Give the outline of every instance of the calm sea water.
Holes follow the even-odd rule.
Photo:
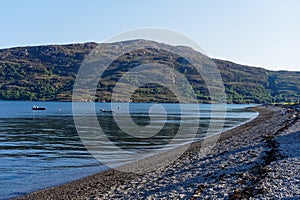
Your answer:
[[[41,189],[72,181],[108,169],[89,153],[81,141],[76,130],[74,123],[72,111],[72,103],[62,102],[31,102],[9,101],[0,101],[0,199],[5,199],[21,195]],[[148,125],[151,121],[155,122],[151,124],[154,128],[159,125],[162,120],[166,122],[162,130],[150,139],[144,139],[129,137],[118,127],[114,121],[114,115],[119,115],[118,120],[126,122],[128,116],[126,111],[122,110],[122,104],[116,108],[116,113],[102,113],[98,111],[101,109],[110,110],[112,109],[109,103],[95,103],[95,109],[97,113],[97,118],[107,137],[116,145],[124,149],[138,152],[147,149],[159,149],[169,144],[171,149],[173,146],[169,142],[173,137],[180,123],[188,123],[196,119],[200,119],[200,124],[195,139],[201,139],[207,130],[210,120],[222,121],[220,110],[220,116],[216,115],[212,118],[211,114],[211,105],[199,105],[200,115],[194,110],[188,108],[195,108],[188,104],[181,105],[177,104],[160,104],[165,110],[168,115],[164,117],[160,110],[149,113],[154,104],[138,103],[134,103],[130,104],[130,116],[134,122],[140,126]],[[239,125],[256,117],[258,113],[250,111],[247,108],[255,105],[227,105],[226,119],[224,125],[223,131]],[[91,103],[79,103],[82,110],[81,115],[88,119],[90,113],[84,109]],[[103,152],[103,155],[109,155],[106,159],[113,161],[117,158],[112,152]],[[30,108],[34,105],[46,107],[45,111],[34,111]],[[133,129],[134,133],[140,131]],[[185,108],[183,113],[181,107]]]

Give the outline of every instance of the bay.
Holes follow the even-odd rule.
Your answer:
[[[18,196],[41,189],[65,183],[88,176],[108,168],[91,155],[84,145],[76,130],[73,118],[72,103],[68,102],[37,102],[15,101],[0,101],[0,198],[5,199]],[[224,113],[221,105],[215,105],[215,116],[211,115],[212,105],[206,104],[199,105],[200,112],[194,110],[195,104],[159,104],[164,109],[156,109],[158,104],[145,103],[130,103],[129,112],[123,109],[126,104],[120,104],[112,108],[110,103],[79,103],[81,110],[80,115],[88,121],[90,117],[94,117],[88,108],[92,104],[100,125],[109,139],[120,148],[137,153],[147,150],[155,150],[159,153],[160,149],[165,147],[172,148],[177,145],[169,143],[181,123],[190,124],[195,120],[200,120],[200,124],[197,124],[197,133],[194,140],[203,139],[211,121],[224,123],[222,131],[235,127],[256,117],[257,113],[246,109],[255,105],[250,104],[244,105],[227,105],[225,122],[222,117]],[[164,127],[159,134],[142,139],[129,136],[116,124],[115,119],[116,115],[121,123],[131,118],[139,127],[150,125],[155,129],[163,123]],[[114,155],[113,151],[101,152],[106,162],[118,162],[119,155]],[[133,129],[129,126],[124,129],[143,135],[142,128]],[[35,111],[31,109],[35,105],[46,108],[46,110]],[[101,109],[107,111],[113,110],[116,112],[100,112]]]

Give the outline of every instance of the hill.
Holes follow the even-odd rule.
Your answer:
[[[107,44],[86,43],[82,44],[56,45],[21,47],[0,50],[0,99],[7,100],[34,100],[57,101],[71,101],[72,90],[75,78],[79,68],[85,58],[97,45],[109,52],[106,56],[112,55],[116,51],[121,51],[121,43]],[[269,102],[298,101],[300,98],[300,72],[278,71],[271,71],[261,68],[246,66],[222,60],[213,59],[220,72],[224,82],[228,103],[260,103]],[[165,51],[158,51],[159,47],[164,44],[157,43],[149,41],[143,41],[144,43],[155,44],[157,48],[148,48],[125,54],[112,63],[104,78],[99,81],[96,97],[95,101],[110,101],[112,91],[114,86],[124,72],[130,68],[137,66],[150,60],[170,66],[171,66],[181,73],[188,77],[197,95],[198,102],[211,103],[208,91],[201,76],[196,76],[190,64],[178,56],[173,59],[165,59],[174,56]],[[154,84],[149,84],[138,89],[132,96],[132,100],[138,102],[142,101],[147,102],[153,101],[166,102],[171,102],[176,101],[171,92]],[[193,56],[205,56],[198,52],[186,47],[171,47],[181,51],[188,51]],[[137,41],[125,41],[129,44],[133,44]]]

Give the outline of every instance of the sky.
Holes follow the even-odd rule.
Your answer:
[[[296,0],[246,0],[242,1],[234,0],[152,0],[145,1],[141,0],[51,0],[46,1],[34,0],[21,1],[17,0],[1,1],[0,14],[0,49],[19,46],[78,43],[94,41],[95,42],[102,42],[113,36],[125,31],[147,27],[154,27],[176,31],[190,38],[203,48],[208,56],[247,65],[261,67],[272,70],[283,70],[300,71],[300,1]]]

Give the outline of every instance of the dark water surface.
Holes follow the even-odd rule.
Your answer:
[[[79,137],[74,124],[72,112],[72,103],[60,102],[34,102],[8,101],[0,101],[0,199],[5,199],[25,194],[33,191],[68,182],[105,170],[107,167],[103,165],[88,152]],[[142,151],[146,149],[159,149],[167,145],[174,136],[180,123],[188,123],[200,117],[200,124],[196,138],[201,139],[206,131],[210,120],[220,121],[223,119],[216,116],[212,119],[210,112],[211,105],[200,105],[200,115],[193,110],[189,110],[189,104],[184,104],[185,110],[183,113],[179,108],[179,104],[161,104],[165,109],[168,114],[166,118],[159,112],[152,112],[150,118],[149,111],[154,104],[134,103],[130,104],[130,116],[137,125],[142,126],[148,125],[152,121],[154,121],[153,126],[159,125],[161,121],[165,122],[163,129],[157,134],[148,139],[135,138],[127,135],[114,123],[114,115],[119,115],[118,120],[122,120],[126,121],[129,116],[122,109],[122,107],[114,108],[110,108],[110,103],[96,103],[95,107],[99,123],[107,136],[113,143],[123,149],[128,149],[134,151]],[[257,113],[244,109],[254,105],[227,105],[226,118],[223,131],[229,129],[256,117]],[[39,106],[47,107],[45,111],[34,111],[30,108],[35,104]],[[117,156],[110,152],[103,152],[103,155],[107,154],[109,159],[113,161]],[[101,109],[110,110],[115,108],[116,113],[102,113],[98,111]],[[81,103],[83,112],[80,114],[88,116],[89,112],[84,113],[85,107],[88,103]]]

